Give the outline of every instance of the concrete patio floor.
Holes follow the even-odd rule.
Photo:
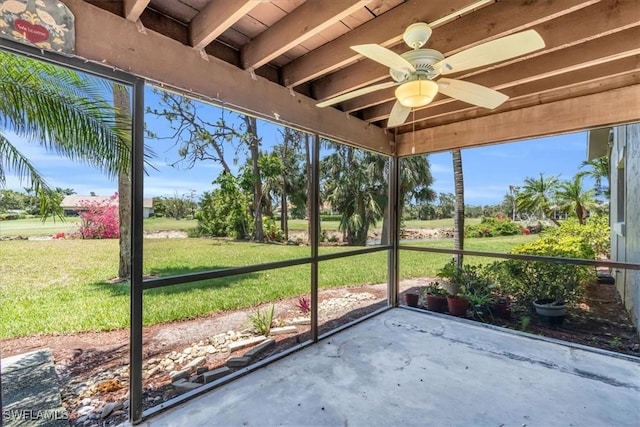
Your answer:
[[[640,359],[591,350],[575,345],[564,344],[530,335],[487,327],[463,320],[404,309],[392,309],[234,381],[145,421],[145,426],[399,426],[545,426],[640,426]]]

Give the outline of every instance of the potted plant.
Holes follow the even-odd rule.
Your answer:
[[[449,314],[460,317],[466,317],[469,303],[466,297],[459,293],[454,295],[450,294],[447,297],[447,302],[448,310]]]
[[[584,289],[584,285],[594,273],[588,267],[555,261],[535,261],[509,260],[502,263],[511,282],[512,292],[517,299],[526,304],[532,304],[536,312],[542,321],[552,324],[561,324],[566,314],[567,305],[578,300]],[[513,249],[511,253],[535,255],[560,258],[589,258],[593,256],[593,250],[584,244],[580,238],[572,237],[553,238],[549,237],[543,237],[534,242],[522,245]]]
[[[464,281],[464,268],[459,268],[456,264],[455,260],[452,259],[442,267],[438,272],[436,276],[446,280],[442,283],[442,287],[446,290],[449,295],[457,295],[461,292],[461,287]]]
[[[447,291],[443,289],[438,281],[436,281],[428,284],[424,290],[423,299],[426,303],[426,308],[431,311],[438,312],[445,312],[447,308]]]
[[[406,305],[412,307],[418,307],[419,297],[419,293],[407,292],[404,296]]]
[[[490,308],[492,315],[505,319],[510,319],[511,315],[510,301],[508,297],[499,295],[497,296],[492,296],[490,304]]]

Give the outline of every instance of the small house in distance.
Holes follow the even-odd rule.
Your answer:
[[[88,202],[89,203],[95,202],[100,203],[106,203],[110,202],[110,197],[104,196],[78,195],[74,194],[65,196],[61,203],[61,206],[64,211],[64,216],[77,216],[85,209],[84,205]],[[153,214],[153,198],[144,198],[143,207],[143,217],[147,218]],[[118,200],[116,199],[111,202],[112,203],[118,205]]]

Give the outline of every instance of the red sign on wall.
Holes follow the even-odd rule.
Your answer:
[[[75,52],[75,39],[74,16],[63,2],[52,0],[0,0],[0,37],[37,47],[41,49],[71,54]]]

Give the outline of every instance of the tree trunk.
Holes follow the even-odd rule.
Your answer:
[[[459,250],[464,250],[464,215],[465,211],[464,202],[464,187],[461,152],[460,150],[453,150],[452,153],[454,176],[455,196],[454,225],[454,249]],[[454,255],[458,268],[462,268],[463,264],[463,255]]]
[[[119,171],[118,176],[119,229],[119,258],[118,277],[121,279],[126,279],[130,277],[131,273],[131,175],[131,161],[126,169]],[[116,114],[117,120],[117,126],[123,128],[127,129],[131,127],[131,113],[129,92],[126,87],[118,84],[113,84],[114,107],[120,112]]]
[[[259,242],[264,241],[264,235],[262,219],[262,199],[263,195],[261,177],[259,165],[259,140],[257,132],[257,122],[255,117],[243,116],[247,128],[247,132],[250,133],[249,140],[249,147],[251,156],[252,168],[252,173],[254,181],[253,209],[254,219],[254,239]]]

